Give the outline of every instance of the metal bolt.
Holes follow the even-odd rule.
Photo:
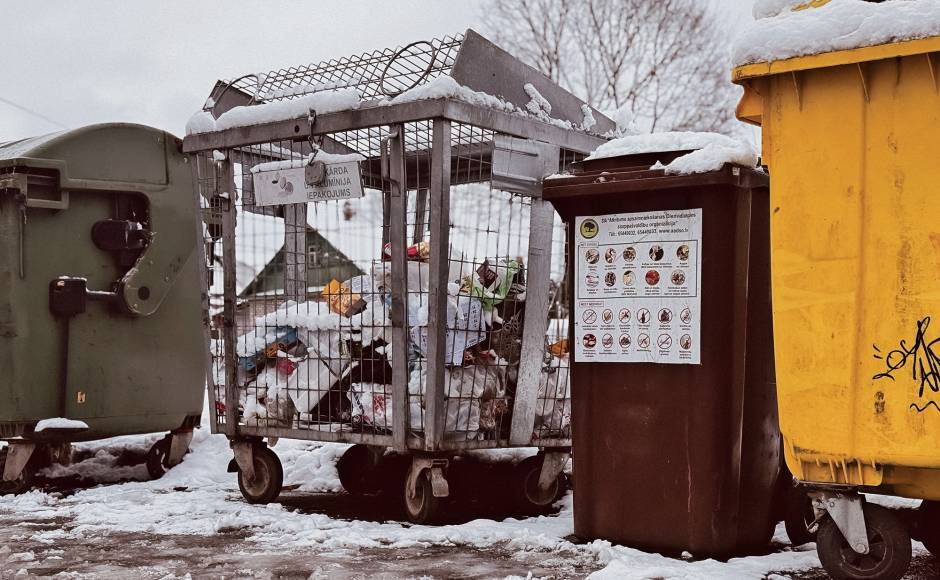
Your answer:
[[[855,551],[858,553],[862,553],[864,554],[868,552],[868,550],[866,546],[862,543],[858,543],[855,547]]]

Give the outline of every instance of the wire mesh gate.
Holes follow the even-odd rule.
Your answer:
[[[236,441],[280,437],[356,443],[437,457],[472,449],[519,446],[570,448],[570,415],[564,273],[565,239],[562,223],[536,190],[512,193],[493,180],[501,142],[520,137],[546,141],[576,133],[515,114],[499,113],[471,103],[434,100],[381,103],[381,122],[373,122],[369,109],[319,116],[312,110],[302,124],[235,128],[188,138],[203,216],[212,368],[208,378],[215,429]],[[459,38],[410,46],[345,68],[320,65],[288,78],[283,72],[262,77],[275,80],[265,87],[257,76],[252,100],[290,100],[303,93],[336,88],[342,78],[356,78],[364,93],[392,85],[394,94],[452,70]],[[259,199],[254,185],[267,170],[309,168],[315,160],[330,162],[356,160],[364,187],[362,197],[273,205]],[[574,148],[563,138],[539,158],[547,175],[583,158],[584,143],[600,142],[581,133]],[[240,472],[264,466],[235,448]],[[441,482],[430,476],[434,496],[441,492]],[[378,83],[367,72],[383,70]]]

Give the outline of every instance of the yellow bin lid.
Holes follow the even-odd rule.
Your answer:
[[[787,74],[794,74],[794,81],[798,83],[797,74],[802,71],[863,63],[879,60],[926,54],[934,82],[940,84],[940,54],[940,35],[862,46],[854,48],[811,54],[789,58],[751,63],[738,66],[733,69],[732,78],[733,82],[744,86],[745,92],[737,108],[736,115],[739,120],[757,125],[761,125],[762,109],[761,99],[751,80],[774,75]],[[794,12],[823,7],[833,0],[810,0],[790,9]],[[894,8],[890,1],[877,8],[887,12]],[[907,9],[918,2],[898,2]],[[881,0],[863,0],[869,2]]]

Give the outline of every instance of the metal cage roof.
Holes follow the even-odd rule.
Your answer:
[[[317,115],[316,127],[310,128],[306,114],[293,118],[191,134],[185,139],[185,149],[190,152],[246,146],[281,140],[299,141],[312,136],[441,118],[519,137],[538,139],[577,151],[590,151],[602,142],[599,136],[615,130],[615,123],[591,107],[594,125],[585,128],[585,103],[532,67],[520,61],[473,30],[467,30],[465,34],[426,41],[313,64],[245,75],[230,81],[216,83],[205,108],[216,118],[236,108],[281,103],[331,91],[356,89],[360,100],[359,108]],[[500,99],[506,106],[500,109],[452,96],[392,100],[397,96],[430,83],[442,77],[449,77],[459,86]],[[533,90],[549,104],[548,111],[532,114]]]

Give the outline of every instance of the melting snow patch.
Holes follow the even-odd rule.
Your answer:
[[[458,83],[452,78],[448,76],[441,76],[423,85],[410,89],[391,99],[388,104],[396,104],[434,99],[451,98],[480,106],[508,112],[517,112],[517,108],[512,104],[492,95],[482,92],[475,91]]]
[[[312,110],[320,114],[359,108],[360,98],[358,91],[352,88],[338,90],[315,93],[294,99],[265,103],[259,105],[234,107],[216,119],[207,111],[200,111],[191,117],[186,128],[187,134],[192,134],[223,130],[237,127],[255,125],[297,118],[306,115]]]
[[[48,419],[44,419],[38,422],[34,430],[38,433],[47,429],[87,429],[90,427],[84,422],[79,420],[75,420],[64,418],[52,418]]]
[[[294,168],[300,168],[305,166],[315,159],[329,164],[364,161],[365,157],[359,153],[339,154],[334,154],[320,150],[315,153],[312,153],[305,157],[295,155],[291,159],[261,163],[251,167],[250,172],[255,173],[267,171],[277,171]]]
[[[940,0],[890,0],[880,3],[874,3],[863,0],[834,0],[820,7],[792,12],[787,9],[806,3],[786,0],[765,0],[754,7],[756,16],[775,16],[754,21],[736,40],[733,55],[735,66],[765,62],[931,37],[940,35]]]
[[[664,169],[667,174],[678,175],[700,173],[719,170],[728,163],[751,167],[756,166],[758,158],[756,151],[748,144],[726,136],[714,133],[668,132],[643,135],[634,135],[612,140],[602,145],[589,156],[588,160],[600,159],[628,155],[670,151],[693,151],[688,154],[678,158],[666,166],[657,163],[652,169]]]

